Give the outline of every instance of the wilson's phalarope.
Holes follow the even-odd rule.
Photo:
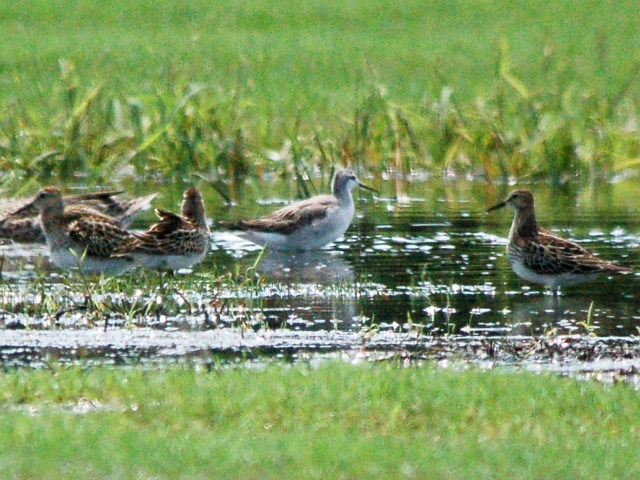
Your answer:
[[[127,240],[131,238],[131,234],[120,226],[113,218],[102,214],[81,204],[65,207],[60,190],[54,187],[46,187],[37,194],[32,204],[40,213],[40,220],[53,263],[60,268],[65,269],[77,267],[84,271],[98,273],[119,274],[135,266],[133,258],[125,255],[118,255],[118,251]]]
[[[278,210],[263,218],[248,220],[225,224],[231,228],[242,230],[245,236],[253,242],[266,246],[275,250],[314,250],[332,242],[345,233],[352,221],[355,209],[351,191],[356,186],[375,192],[375,190],[360,183],[352,170],[347,169],[336,172],[332,181],[332,195],[321,195],[291,204]]]
[[[603,260],[574,243],[556,236],[552,233],[539,227],[536,221],[534,207],[534,198],[530,190],[515,190],[502,202],[489,208],[487,212],[508,206],[516,210],[509,236],[507,255],[509,262],[516,274],[528,281],[550,287],[557,297],[559,287],[574,285],[589,281],[604,273],[629,273],[633,270]]]
[[[133,256],[136,261],[145,267],[163,270],[176,270],[189,267],[202,261],[207,253],[210,242],[210,233],[206,220],[204,203],[198,190],[191,188],[185,191],[180,215],[164,210],[158,209],[154,210],[160,221],[141,234],[133,233],[133,238],[122,247],[121,253]]]
[[[37,208],[33,204],[33,198],[29,199],[6,199],[0,200],[0,238],[7,238],[16,242],[29,243],[45,243],[45,237],[41,227]],[[126,228],[139,211],[149,208],[151,202],[158,194],[153,194],[132,199],[121,199],[115,198],[123,191],[107,191],[63,196],[63,202],[66,207],[78,205],[89,208],[99,213],[112,217],[117,220],[122,227]]]

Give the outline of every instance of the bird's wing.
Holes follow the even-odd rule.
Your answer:
[[[136,253],[158,254],[163,252],[161,243],[156,236],[148,234],[147,232],[139,233],[131,232],[131,237],[124,242],[120,247],[118,252],[119,254]]]
[[[33,217],[37,217],[39,213],[35,206],[33,206],[33,199],[4,199],[0,201],[0,217],[3,222],[9,220],[14,220]]]
[[[64,218],[66,223],[70,223],[70,222],[84,219],[113,225],[122,228],[121,223],[119,219],[106,214],[90,206],[83,204],[75,204],[64,208]]]
[[[76,200],[81,202],[85,200],[96,200],[111,201],[113,196],[114,197],[124,193],[124,190],[105,190],[107,191],[91,192],[87,192],[79,194],[71,195],[65,195],[63,198],[65,202],[72,201],[76,201]]]
[[[568,240],[562,238],[547,230],[540,228],[538,234],[539,239],[542,244],[552,244],[562,248],[564,251],[569,252],[573,255],[593,255],[585,249],[579,245]]]
[[[153,225],[145,232],[159,238],[172,234],[179,230],[190,230],[196,227],[188,220],[180,215],[161,209],[155,209],[155,213],[159,219],[157,223]]]
[[[125,225],[129,225],[133,219],[140,211],[148,209],[150,206],[152,201],[158,196],[157,192],[152,194],[123,201],[119,206],[123,209],[122,213],[117,214],[121,221]]]
[[[115,198],[123,191],[106,191],[67,196],[64,197],[64,202],[66,206],[81,205],[92,209],[102,214],[118,218],[123,225],[128,225],[139,211],[148,208],[151,202],[158,194],[153,194],[141,197],[130,199],[123,199]]]
[[[81,207],[89,208],[104,215],[116,216],[122,213],[121,201],[115,197],[124,192],[120,191],[106,191],[102,192],[91,192],[74,195],[67,195],[63,197],[63,201],[66,208]]]
[[[273,233],[289,234],[303,227],[305,227],[325,218],[330,211],[338,207],[335,197],[328,195],[323,195],[292,204],[275,211],[267,216],[259,219],[239,221],[234,226],[241,229]]]
[[[151,202],[158,194],[152,194],[131,199],[119,199],[115,197],[124,191],[105,191],[63,196],[65,208],[72,211],[76,209],[87,210],[91,213],[95,213],[116,218],[122,226],[128,226],[138,212],[149,207]],[[40,212],[33,206],[33,199],[27,198],[20,199],[0,199],[0,223],[13,222],[20,219],[37,218]]]
[[[119,252],[122,246],[131,236],[129,232],[122,228],[109,217],[98,215],[85,215],[74,219],[69,222],[69,237],[77,244],[86,250],[88,255],[99,257],[110,257]]]
[[[205,243],[209,240],[209,235],[180,215],[164,210],[156,209],[155,213],[159,217],[160,221],[141,234],[133,233],[131,238],[121,247],[121,252],[157,254],[187,254],[198,253],[202,248],[206,248]]]
[[[41,243],[45,241],[44,234],[41,227],[39,217],[27,217],[29,218],[5,219],[0,222],[0,238],[5,238],[13,240],[14,242],[31,243]]]
[[[63,198],[64,203],[68,205],[70,204],[83,203],[89,200],[99,201],[108,204],[114,201],[114,197],[124,193],[124,190],[113,190],[115,191],[110,191],[90,192],[72,195],[65,195]]]
[[[113,197],[123,192],[121,191],[107,191],[103,192],[98,192],[64,196],[63,199],[65,206],[83,205],[93,209],[98,212],[112,215],[111,210],[120,208],[120,212],[125,210],[120,207],[120,202]],[[4,199],[0,200],[0,218],[14,220],[22,218],[37,217],[39,214],[38,210],[33,206],[33,198],[22,198],[20,199]]]
[[[550,274],[554,275],[569,274],[593,274],[618,271],[623,273],[630,270],[606,261],[590,253],[578,245],[551,235],[542,235],[537,242],[528,242],[522,246],[524,266],[539,274]]]
[[[209,237],[208,233],[194,229],[189,230],[178,230],[160,238],[149,232],[140,233],[132,233],[132,238],[125,243],[121,248],[119,253],[143,253],[157,255],[162,254],[183,255],[187,255],[200,253],[208,247]]]

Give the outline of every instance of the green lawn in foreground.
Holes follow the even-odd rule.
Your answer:
[[[0,477],[39,478],[474,478],[638,478],[640,474],[640,404],[637,392],[622,384],[610,387],[551,376],[497,372],[435,370],[431,367],[401,368],[384,365],[352,366],[331,362],[313,370],[305,366],[268,366],[264,371],[248,370],[198,372],[188,367],[169,367],[161,370],[123,369],[60,370],[56,372],[22,370],[1,374]],[[70,413],[68,405],[81,401],[99,402],[103,409],[83,415]]]

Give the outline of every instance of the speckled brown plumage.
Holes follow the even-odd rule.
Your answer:
[[[45,237],[41,227],[38,210],[33,204],[33,198],[24,198],[20,199],[0,199],[0,238],[7,238],[16,242],[31,243],[41,243],[45,241]],[[63,196],[64,205],[68,208],[77,206],[90,209],[99,214],[110,216],[117,220],[120,226],[126,228],[139,211],[146,209],[157,194],[153,194],[132,199],[120,199],[116,197],[123,191],[107,191]]]
[[[52,261],[59,267],[64,269],[78,266],[85,271],[119,274],[134,266],[133,258],[117,254],[122,245],[131,238],[131,234],[119,225],[119,221],[81,204],[65,207],[60,191],[54,187],[46,187],[37,194],[32,204],[40,211],[40,219]]]
[[[539,274],[551,275],[572,274],[592,274],[622,272],[631,272],[631,269],[617,265],[602,259],[590,253],[578,245],[554,235],[550,232],[541,230],[537,236],[529,239],[517,238],[508,244],[508,257],[520,258],[526,267]]]
[[[551,287],[555,296],[559,286],[577,284],[588,281],[603,273],[631,273],[631,269],[604,260],[589,252],[580,246],[539,227],[536,220],[533,194],[528,190],[513,190],[506,200],[490,208],[489,212],[509,205],[516,211],[510,231],[507,249],[507,256],[511,265],[518,275],[530,281]]]
[[[120,252],[132,256],[145,267],[171,270],[188,267],[202,260],[208,251],[210,240],[210,232],[207,225],[203,200],[199,192],[194,187],[185,191],[180,215],[161,209],[155,211],[160,221],[141,234],[135,234],[121,247]]]

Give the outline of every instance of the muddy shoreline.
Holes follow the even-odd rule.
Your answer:
[[[539,372],[546,371],[575,376],[593,376],[609,381],[627,381],[637,385],[640,368],[640,337],[598,337],[586,335],[528,336],[463,336],[455,335],[438,337],[392,332],[359,333],[339,331],[312,332],[283,329],[256,332],[237,328],[225,328],[206,331],[165,331],[146,328],[104,330],[96,328],[83,330],[0,331],[0,363],[5,369],[15,367],[44,368],[52,364],[65,365],[125,365],[193,362],[205,365],[247,363],[266,363],[274,361],[310,361],[328,359],[338,359],[355,363],[368,361],[433,362],[438,365],[476,366],[482,368],[507,367]]]

